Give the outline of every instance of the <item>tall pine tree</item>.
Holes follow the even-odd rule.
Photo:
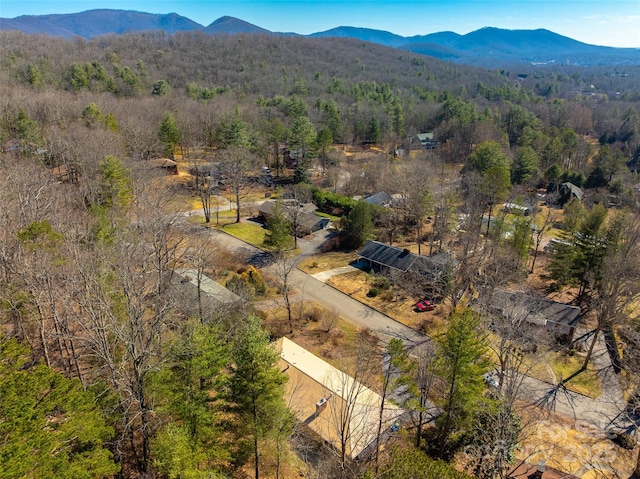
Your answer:
[[[264,441],[283,436],[282,424],[292,422],[285,420],[292,415],[287,408],[284,399],[285,386],[287,377],[278,366],[279,355],[269,342],[269,335],[262,327],[258,318],[250,316],[235,341],[232,350],[231,376],[229,380],[228,395],[236,420],[235,428],[238,448],[236,459],[240,462],[253,457],[255,479],[260,478],[260,456],[264,449]]]

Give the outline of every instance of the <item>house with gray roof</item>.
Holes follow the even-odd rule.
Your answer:
[[[274,201],[265,201],[257,207],[259,214],[266,220],[270,218],[274,214],[276,207],[280,208],[284,217],[290,221],[294,218],[297,218],[298,224],[297,236],[305,236],[312,233],[329,227],[330,223],[330,218],[322,217],[314,213],[315,209],[315,205],[301,205],[299,210],[293,209],[298,207],[290,206],[285,202],[280,204]]]
[[[542,297],[532,295],[524,292],[499,290],[493,293],[491,304],[491,309],[495,312],[504,316],[518,317],[531,324],[546,328],[551,333],[566,342],[571,342],[581,318],[581,311],[578,307],[561,303]]]
[[[245,300],[214,280],[203,274],[200,274],[200,290],[206,298],[207,302],[214,306],[237,306],[245,304]],[[174,270],[176,274],[180,277],[180,285],[184,285],[184,291],[187,296],[192,295],[197,298],[198,280],[198,273],[196,270],[187,268],[179,268]]]
[[[415,144],[419,144],[422,148],[429,149],[429,150],[434,149],[438,146],[439,142],[435,137],[433,132],[423,132],[425,133],[420,133],[411,139],[411,147]]]
[[[391,204],[393,200],[392,196],[388,193],[384,191],[381,191],[363,198],[363,201],[370,204],[380,206],[387,207]]]

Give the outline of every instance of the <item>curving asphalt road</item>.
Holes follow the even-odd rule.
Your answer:
[[[636,427],[631,420],[622,413],[624,406],[618,380],[612,370],[604,344],[600,340],[595,349],[595,362],[603,383],[603,393],[596,399],[571,391],[563,387],[533,378],[529,376],[524,376],[520,396],[522,400],[535,405],[541,408],[541,414],[546,410],[589,424],[600,430],[613,428],[631,431]],[[292,282],[300,298],[310,298],[338,314],[356,326],[369,329],[385,342],[392,338],[401,338],[410,349],[430,341],[429,338],[358,301],[300,270],[294,268]],[[211,234],[225,247],[235,252],[239,252],[258,262],[262,260],[264,265],[264,252],[232,236],[217,230],[211,230]],[[317,253],[317,248],[330,233],[326,232],[318,232],[310,239],[300,239],[298,243],[301,250],[300,260]]]

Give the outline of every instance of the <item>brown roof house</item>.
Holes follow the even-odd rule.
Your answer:
[[[375,446],[381,402],[381,396],[351,377],[287,338],[283,337],[276,342],[280,353],[282,370],[288,375],[287,396],[289,406],[299,421],[305,424],[340,453],[344,447],[345,456],[351,459],[368,456]],[[383,413],[383,435],[388,434],[391,429],[396,427],[406,411],[386,401]]]
[[[170,159],[166,158],[158,158],[156,159],[151,159],[148,164],[150,168],[158,169],[163,171],[169,175],[178,175],[178,167],[176,162]]]

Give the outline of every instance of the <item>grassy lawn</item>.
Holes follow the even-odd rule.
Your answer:
[[[528,374],[534,377],[554,384],[568,378],[580,369],[584,361],[584,355],[577,355],[571,356],[551,350],[543,353],[542,357],[532,357],[532,367]],[[602,392],[602,386],[592,363],[589,363],[587,370],[580,373],[565,384],[566,388],[593,398],[599,397]]]
[[[321,217],[327,218],[331,220],[332,222],[336,222],[340,221],[341,218],[337,216],[322,212],[318,211],[316,211],[315,214]]]
[[[216,215],[214,211],[211,212],[211,214],[209,226],[214,227],[219,227],[221,228],[231,224],[235,223],[236,215],[235,210],[230,211],[220,211],[218,217],[220,224],[216,224]],[[187,221],[194,224],[206,225],[205,221],[205,217],[201,214],[194,214],[187,217]]]
[[[252,223],[227,223],[218,227],[220,230],[232,235],[250,244],[260,248],[262,247],[264,241],[266,230],[259,225]]]
[[[195,197],[183,195],[176,195],[167,202],[167,209],[172,212],[182,212],[196,210],[202,207],[200,199]]]
[[[260,190],[252,190],[242,194],[241,199],[241,204],[246,203],[258,201],[265,200],[265,193],[262,189]],[[228,201],[235,204],[235,195],[231,192],[225,191],[223,195]]]
[[[218,217],[221,219],[225,218],[226,219],[234,219],[235,221],[236,215],[236,210],[234,209],[232,210],[222,210],[218,212]],[[211,217],[212,221],[215,221],[216,216],[215,207],[211,209]]]
[[[329,252],[327,253],[310,257],[301,262],[298,266],[298,268],[307,273],[312,274],[348,265],[351,261],[355,260],[355,253],[335,252]]]
[[[602,392],[602,386],[595,369],[591,361],[588,365],[587,370],[574,377],[566,384],[567,388],[588,396],[598,398]],[[576,354],[572,356],[551,351],[547,355],[547,361],[556,376],[559,380],[568,378],[580,369],[584,361],[584,356]]]
[[[584,361],[584,355],[575,354],[573,357],[551,349],[546,351],[541,348],[537,353],[527,354],[522,372],[529,376],[552,384],[556,384],[569,377],[581,368]],[[565,384],[566,388],[593,398],[599,397],[602,391],[602,386],[592,363],[589,363],[587,370],[577,375]],[[496,333],[488,333],[489,341],[497,348],[501,338]],[[490,360],[498,366],[498,359],[494,355]]]

